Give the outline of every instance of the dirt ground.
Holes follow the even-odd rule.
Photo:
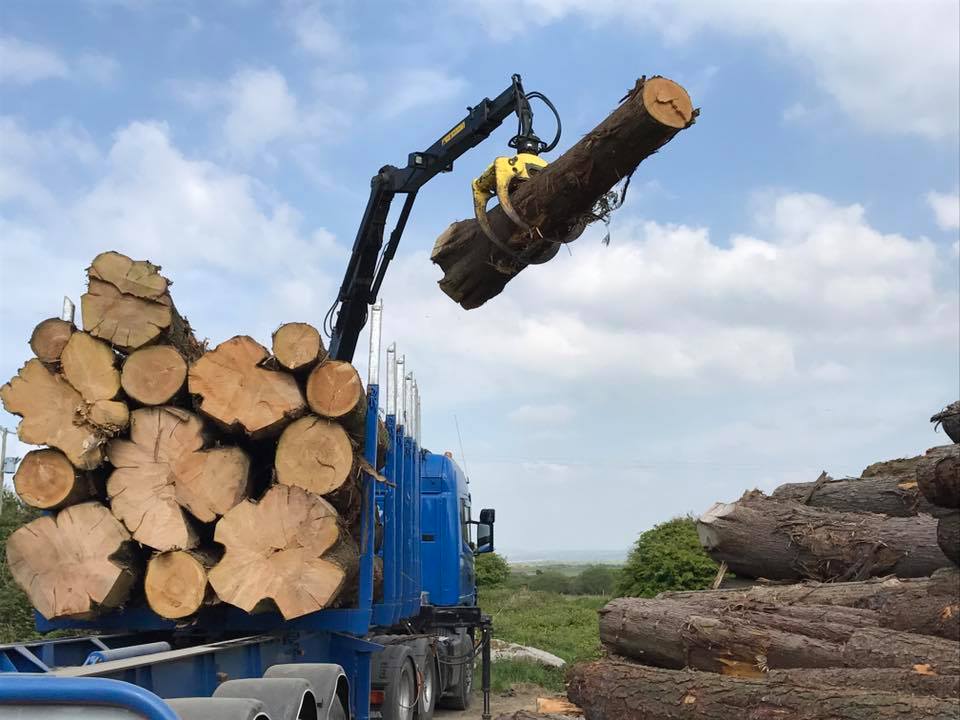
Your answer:
[[[504,713],[510,713],[520,710],[536,710],[536,697],[543,697],[554,696],[552,692],[534,686],[523,685],[514,687],[511,695],[491,693],[491,717],[495,718]],[[482,696],[478,692],[474,696],[470,709],[466,711],[437,710],[434,717],[438,720],[482,720]]]

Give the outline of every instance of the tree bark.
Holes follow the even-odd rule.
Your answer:
[[[844,513],[808,507],[794,502],[776,502],[753,490],[736,503],[717,503],[699,518],[697,525],[701,544],[717,562],[726,562],[731,570],[739,576],[780,580],[816,579],[821,580],[848,580],[890,574],[900,577],[923,577],[948,564],[936,545],[936,519],[925,515],[902,518],[866,513]]]
[[[186,361],[177,349],[170,345],[155,345],[142,348],[130,354],[123,364],[121,375],[121,385],[125,393],[133,400],[144,405],[162,405],[171,403],[185,387],[188,369]]]
[[[955,511],[947,515],[940,518],[938,522],[937,531],[937,540],[940,548],[946,556],[956,565],[960,565],[960,511]]]
[[[656,598],[696,603],[706,601],[734,605],[749,602],[777,605],[838,605],[877,611],[880,626],[903,631],[960,640],[960,573],[950,567],[936,571],[930,578],[905,579],[887,578],[874,578],[861,582],[823,583],[811,581],[794,585],[758,585],[742,590],[685,591],[660,593]]]
[[[177,550],[155,554],[147,563],[144,584],[146,599],[150,608],[161,617],[178,620],[192,616],[205,605],[215,603],[217,599],[208,581],[209,572],[223,554],[211,548],[190,550]]]
[[[274,603],[285,619],[292,619],[324,608],[334,602],[350,576],[356,574],[357,548],[344,530],[336,510],[324,499],[300,488],[276,485],[271,487],[259,502],[244,501],[225,514],[217,524],[214,539],[225,547],[224,557],[209,573],[210,582],[220,599],[250,612],[268,600]]]
[[[681,130],[691,125],[697,115],[685,90],[670,79],[655,77],[648,80],[641,78],[613,112],[595,128],[533,178],[519,185],[511,195],[512,205],[532,230],[520,230],[499,206],[487,212],[492,229],[517,255],[548,257],[559,247],[556,243],[570,240],[586,222],[596,219],[594,207],[615,184],[631,175],[639,164],[666,144]],[[442,291],[466,309],[476,308],[501,292],[505,285],[526,266],[494,247],[475,219],[453,223],[436,241],[430,258],[444,270],[444,277],[439,283]]]
[[[941,511],[921,494],[915,482],[896,475],[878,475],[867,478],[848,478],[836,480],[828,477],[823,481],[784,484],[775,489],[770,498],[779,501],[793,501],[815,507],[843,512],[867,512],[899,517],[910,517],[921,513],[936,514]]]
[[[96,485],[88,473],[77,470],[65,455],[59,450],[47,448],[29,451],[19,464],[14,477],[14,487],[19,497],[28,505],[43,510],[54,510],[88,500],[96,495]]]
[[[68,340],[76,329],[73,323],[57,318],[48,318],[37,325],[32,333],[29,343],[32,350],[38,359],[47,364],[54,364],[59,363],[61,354]]]
[[[535,712],[522,710],[507,714],[503,714],[496,716],[495,720],[571,720],[578,717],[583,717],[582,715],[560,714],[552,713],[546,714],[539,712]]]
[[[287,373],[265,369],[262,365],[270,357],[268,350],[248,336],[237,336],[220,344],[212,351],[206,353],[189,368],[188,379],[189,392],[200,397],[199,410],[228,429],[240,431],[254,437],[274,437],[290,422],[304,413],[306,404],[294,377]]]
[[[91,336],[85,332],[75,332],[70,338],[63,350],[61,357],[62,373],[67,380],[81,395],[86,402],[91,403],[101,400],[113,400],[120,391],[120,374],[116,366],[116,356],[108,344]]]
[[[197,545],[198,537],[190,516],[204,522],[212,522],[236,505],[245,497],[248,490],[250,461],[241,448],[225,446],[204,450],[203,424],[196,415],[174,407],[148,407],[132,412],[130,440],[112,440],[108,448],[109,459],[115,468],[106,482],[113,512],[133,534],[134,539],[156,550],[191,549]]]
[[[954,448],[950,445],[933,447],[927,450],[925,454],[908,458],[900,458],[874,463],[870,465],[862,471],[861,478],[873,477],[879,475],[898,475],[909,481],[916,480],[917,466],[927,458],[936,457],[952,452]]]
[[[318,362],[326,359],[327,354],[318,329],[307,323],[293,322],[281,325],[272,335],[272,346],[273,354],[281,366],[292,372],[299,372],[312,367]]]
[[[956,720],[956,704],[954,700],[873,690],[797,685],[782,677],[734,678],[710,673],[656,669],[619,661],[607,660],[575,665],[569,674],[568,697],[576,704],[584,709],[588,720],[673,720],[677,718],[695,718],[699,720],[729,720],[734,717],[749,720],[911,720]]]
[[[102,608],[116,608],[126,600],[139,574],[133,544],[121,523],[112,516],[107,508],[97,502],[88,502],[66,508],[56,515],[41,516],[13,532],[6,544],[7,563],[13,578],[28,596],[32,605],[47,619],[92,617]]]
[[[945,433],[954,443],[960,443],[960,401],[956,401],[947,406],[944,410],[931,417],[931,422],[935,423],[935,429],[941,425]]]
[[[960,445],[953,445],[928,451],[928,454],[918,461],[916,472],[916,481],[920,491],[929,502],[936,506],[955,509],[960,508]]]
[[[309,407],[316,414],[340,422],[358,443],[362,444],[364,433],[364,422],[366,414],[366,395],[358,372],[350,363],[336,360],[329,360],[313,368],[306,381],[306,396]]]
[[[299,487],[316,494],[323,495],[337,491],[355,474],[354,450],[346,431],[338,424],[326,419],[308,415],[289,425],[278,440],[275,458],[276,480],[283,485]]]
[[[845,619],[846,613],[824,606],[791,607],[756,606],[752,609],[705,607],[686,602],[621,598],[611,602],[601,611],[600,639],[613,652],[640,660],[646,664],[669,668],[691,667],[703,670],[748,676],[768,669],[783,668],[876,667],[909,668],[916,664],[930,665],[935,671],[956,673],[960,667],[960,649],[955,642],[941,638],[876,628],[876,618],[865,615],[855,623]]]
[[[78,469],[92,469],[100,465],[103,459],[103,447],[106,437],[102,431],[78,414],[85,404],[80,394],[60,375],[52,372],[38,359],[30,359],[20,370],[18,375],[0,389],[0,397],[6,410],[23,418],[18,427],[18,438],[24,442],[36,445],[49,445],[62,451]]]

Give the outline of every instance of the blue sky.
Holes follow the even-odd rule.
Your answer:
[[[386,337],[396,339],[421,379],[426,446],[460,452],[453,417],[459,421],[476,504],[498,506],[501,544],[507,552],[623,548],[652,523],[736,497],[745,488],[855,473],[872,460],[917,452],[942,441],[925,423],[930,414],[958,396],[959,16],[956,2],[700,2],[545,0],[428,3],[97,0],[6,3],[0,8],[0,238],[2,245],[0,373],[9,378],[26,357],[29,328],[57,310],[63,293],[80,298],[85,264],[100,250],[117,249],[160,263],[174,280],[174,300],[211,342],[249,331],[263,342],[282,320],[321,321],[340,279],[373,172],[431,144],[481,98],[501,92],[513,71],[554,100],[564,119],[563,149],[599,122],[639,75],[664,74],[684,84],[703,113],[697,123],[639,169],[606,248],[595,228],[549,265],[524,272],[504,294],[477,311],[463,312],[437,289],[428,250],[447,223],[470,215],[469,181],[506,147],[510,123],[423,190],[384,291]],[[552,132],[548,113],[539,114],[540,134]]]

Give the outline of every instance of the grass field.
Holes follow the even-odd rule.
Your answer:
[[[480,592],[480,606],[493,617],[494,637],[506,641],[536,647],[559,656],[569,663],[598,657],[600,651],[597,612],[610,598],[599,596],[572,596],[553,593],[505,588],[482,588]],[[524,661],[504,661],[493,664],[492,685],[494,691],[501,692],[518,683],[531,683],[559,692],[563,690],[563,671]]]

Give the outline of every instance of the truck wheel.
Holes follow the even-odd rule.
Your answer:
[[[417,720],[432,720],[439,690],[439,676],[434,653],[430,652],[424,659],[423,680],[419,698]]]
[[[460,677],[459,681],[455,687],[451,689],[450,693],[441,698],[439,703],[441,707],[456,710],[464,710],[469,709],[471,702],[472,685],[473,681],[474,665],[471,659],[463,664],[460,673]]]
[[[383,720],[413,720],[417,705],[416,679],[414,665],[411,659],[405,659],[398,668],[396,674],[386,689],[384,703],[381,710]]]

